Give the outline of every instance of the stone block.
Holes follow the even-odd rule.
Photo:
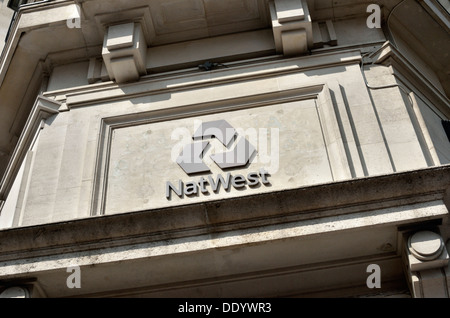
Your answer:
[[[108,35],[106,39],[106,48],[110,51],[124,48],[133,47],[134,42],[133,38],[135,25],[134,23],[128,23],[124,24],[116,25],[109,27],[108,31]]]
[[[114,76],[117,83],[122,83],[130,81],[139,79],[139,70],[134,60],[133,56],[127,56],[125,57],[115,58],[110,60],[110,66],[113,70]]]
[[[303,20],[305,16],[305,12],[301,0],[284,0],[282,1],[275,1],[275,9],[276,7],[278,21],[281,23],[299,20]]]
[[[7,298],[11,299],[13,298],[15,299],[30,298],[30,294],[28,290],[26,288],[19,286],[13,286],[15,287],[10,287],[6,289],[2,292],[0,294],[0,298],[9,299]]]
[[[270,4],[270,8],[275,45],[277,52],[287,55],[297,55],[306,53],[309,49],[313,47],[313,28],[311,19],[307,4],[305,1],[299,0],[277,0]]]
[[[108,73],[111,80],[116,80],[117,83],[123,83],[133,81],[137,81],[139,77],[147,73],[146,69],[147,45],[140,23],[124,23],[126,24],[114,25],[109,27],[104,39],[102,55]]]
[[[425,298],[448,298],[446,282],[446,278],[443,274],[441,270],[437,269],[432,270],[421,271],[422,285],[424,290],[424,294]]]
[[[289,56],[290,55],[296,55],[299,51],[306,52],[308,48],[307,43],[307,35],[306,30],[302,29],[300,30],[294,30],[281,32],[281,36],[284,54]]]
[[[449,255],[443,241],[442,237],[436,233],[429,231],[422,231],[414,234],[409,237],[406,251],[407,253],[409,263],[409,267],[412,272],[428,270],[446,267],[449,262]]]

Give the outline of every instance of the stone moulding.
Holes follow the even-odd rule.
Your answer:
[[[60,103],[52,99],[41,96],[38,96],[35,102],[29,117],[25,125],[7,168],[0,185],[0,200],[5,201],[12,186],[16,176],[25,157],[28,152],[38,130],[42,128],[45,120],[54,115],[59,113]]]
[[[135,83],[118,85],[114,83],[106,83],[78,88],[75,90],[58,91],[44,93],[48,97],[58,96],[64,98],[68,108],[82,107],[91,105],[106,101],[110,102],[155,94],[165,93],[216,85],[246,81],[286,74],[300,72],[305,72],[309,70],[320,68],[357,64],[361,62],[362,58],[359,50],[351,50],[343,52],[334,52],[321,54],[317,56],[297,57],[280,61],[279,60],[259,61],[257,65],[230,65],[230,68],[223,69],[213,74],[205,73],[187,74],[170,76],[163,87],[160,83],[160,78],[153,79],[152,76],[143,77],[139,82]],[[261,67],[265,67],[273,65],[275,70],[268,70],[262,71],[258,69]],[[235,75],[237,70],[241,70],[243,74]],[[186,78],[186,81],[180,82],[180,78]]]
[[[121,11],[119,16],[117,16],[117,12],[104,13],[95,15],[95,21],[99,30],[100,34],[106,34],[109,26],[120,23],[123,23],[124,21],[138,23],[142,25],[142,30],[144,33],[145,40],[148,44],[152,43],[153,39],[156,34],[153,25],[152,21],[151,14],[149,7],[143,6],[145,7],[140,7],[124,10]]]
[[[324,222],[336,224],[326,231],[340,231],[363,227],[384,226],[404,227],[425,222],[439,222],[448,217],[450,194],[450,165],[414,171],[331,183],[290,190],[260,194],[228,200],[222,200],[130,213],[100,216],[42,225],[8,229],[0,232],[0,263],[16,259],[46,256],[139,244],[197,236],[244,230],[251,231],[273,226],[288,228],[296,224],[302,226]],[[301,235],[311,235],[315,233],[304,233]],[[336,226],[341,223],[343,228]]]
[[[434,106],[445,115],[450,116],[450,104],[448,98],[429,80],[397,49],[387,40],[376,52],[370,55],[375,64],[380,64],[386,66],[391,66],[399,72],[394,72],[394,74],[401,82],[410,81],[419,89],[422,94],[432,101]]]
[[[329,155],[329,164],[335,181],[349,179],[351,178],[350,166],[346,160],[344,145],[338,126],[338,121],[334,112],[328,86],[323,84],[289,90],[272,92],[260,95],[248,95],[236,98],[211,102],[199,105],[190,105],[145,113],[118,116],[103,119],[99,142],[93,194],[92,198],[91,215],[101,215],[107,213],[105,206],[106,202],[109,160],[112,144],[112,138],[114,129],[165,121],[207,115],[240,109],[253,108],[287,102],[311,99],[315,99],[320,119],[323,129],[325,147]]]

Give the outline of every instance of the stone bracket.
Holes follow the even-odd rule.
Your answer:
[[[110,80],[115,80],[118,84],[127,82],[136,81],[142,76],[147,74],[146,67],[147,43],[140,23],[132,22],[109,26],[104,39],[102,54],[103,58]]]
[[[13,299],[20,298],[31,298],[29,290],[25,287],[21,286],[13,286],[7,288],[0,293],[0,299],[15,298]]]
[[[448,275],[449,255],[443,239],[440,235],[432,231],[419,231],[409,236],[406,242],[404,257],[407,268],[406,269],[413,295],[416,298],[449,298],[450,291],[448,284],[449,279]]]
[[[275,44],[277,52],[289,56],[300,55],[308,52],[308,50],[313,48],[313,31],[311,18],[306,1],[302,0],[276,0],[270,3],[270,10]]]

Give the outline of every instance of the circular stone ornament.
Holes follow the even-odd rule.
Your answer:
[[[409,238],[408,243],[409,249],[412,254],[418,259],[422,261],[429,261],[437,259],[441,254],[444,248],[444,244],[443,240],[439,234],[429,231],[422,231],[416,233]]]
[[[29,298],[29,294],[27,290],[25,288],[19,287],[10,287],[5,290],[0,294],[0,298]]]

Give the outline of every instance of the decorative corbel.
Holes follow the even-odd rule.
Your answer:
[[[275,0],[270,3],[270,8],[275,44],[277,52],[289,56],[304,54],[308,52],[308,50],[313,48],[313,31],[311,18],[306,0]]]
[[[405,258],[407,274],[414,298],[448,298],[450,292],[448,284],[448,278],[446,272],[449,262],[449,255],[443,239],[439,234],[431,231],[421,231],[410,235],[405,244]]]

